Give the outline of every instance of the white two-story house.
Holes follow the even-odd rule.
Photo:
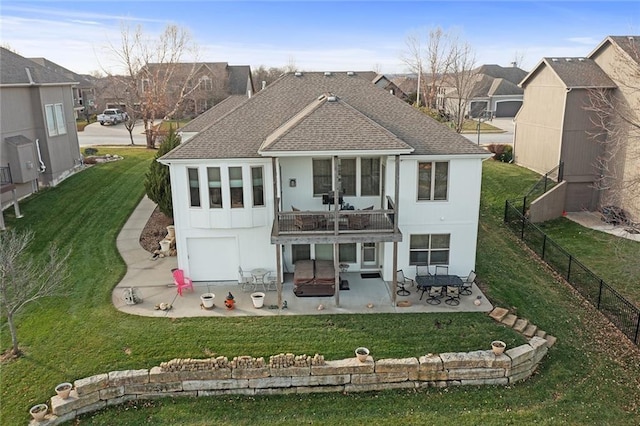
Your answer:
[[[349,271],[377,271],[387,281],[395,283],[395,270],[403,269],[408,277],[415,273],[415,265],[448,265],[450,274],[467,275],[475,264],[482,167],[482,160],[491,156],[486,151],[354,72],[328,73],[295,72],[284,75],[265,89],[236,106],[159,160],[170,167],[179,266],[195,281],[237,281],[239,269],[265,268],[277,271],[281,279],[294,271],[296,262],[303,259],[333,260],[337,272],[339,264],[349,265]]]

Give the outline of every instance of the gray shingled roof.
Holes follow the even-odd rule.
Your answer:
[[[78,86],[83,87],[92,87],[93,83],[88,80],[83,76],[72,71],[43,57],[36,58],[27,58],[43,66],[48,69],[58,73],[78,83]]]
[[[635,61],[640,64],[640,36],[610,36],[609,38],[624,51]]]
[[[335,97],[322,95],[319,99],[314,101],[299,114],[279,128],[266,138],[265,143],[260,151],[268,153],[276,152],[319,151],[367,151],[374,150],[381,151],[385,150],[394,151],[403,150],[410,152],[412,148],[383,127],[368,118],[342,100]]]
[[[0,48],[0,85],[12,85],[51,84],[70,85],[76,82],[66,77],[15,53],[5,48]],[[25,70],[29,68],[29,73]]]
[[[616,86],[609,76],[598,66],[594,60],[586,58],[543,58],[544,63],[552,69],[561,80],[567,88],[615,88]]]
[[[223,100],[189,122],[179,130],[182,132],[199,132],[207,127],[248,99],[248,95],[232,95]]]
[[[476,69],[477,73],[486,75],[495,79],[499,79],[500,78],[511,82],[516,85],[527,75],[527,72],[518,67],[503,67],[499,65],[495,64],[486,64],[481,66]]]
[[[303,73],[299,76],[290,73],[284,75],[266,88],[204,130],[163,157],[168,160],[175,159],[243,158],[260,157],[258,151],[266,138],[323,94],[330,93],[341,99],[364,116],[386,129],[415,150],[413,154],[429,155],[486,154],[486,151],[384,90],[377,87],[357,74],[350,76],[345,73],[337,73],[327,76],[322,73]],[[323,124],[330,127],[334,124],[329,121]]]
[[[229,91],[231,95],[246,95],[248,87],[247,87],[251,77],[251,71],[250,66],[228,66],[229,84]],[[251,84],[250,89],[255,92],[251,78]]]

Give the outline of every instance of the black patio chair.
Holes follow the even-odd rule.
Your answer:
[[[396,279],[398,287],[396,294],[402,296],[406,296],[410,295],[410,291],[406,289],[406,285],[416,285],[413,279],[407,278],[404,274],[402,270],[398,270],[396,274]]]

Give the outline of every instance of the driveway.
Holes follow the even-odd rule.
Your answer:
[[[514,125],[513,118],[495,118],[488,123],[505,131],[501,133],[480,133],[480,145],[497,144],[513,144],[514,132]],[[478,142],[478,133],[463,133],[462,135],[471,141],[477,144]]]
[[[85,127],[83,131],[78,132],[79,146],[102,145],[131,145],[131,140],[128,131],[123,123],[112,125],[105,125],[103,126],[96,122]],[[146,139],[144,133],[144,126],[142,121],[138,121],[135,126],[132,133],[135,145],[146,146]]]

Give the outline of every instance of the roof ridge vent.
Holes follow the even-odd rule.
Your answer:
[[[321,100],[325,99],[326,95],[324,94],[320,95],[317,99],[319,101],[323,101]]]
[[[355,74],[356,73],[352,71],[348,71],[347,74],[347,76],[354,76]]]
[[[332,72],[326,71],[328,72],[324,72],[324,76],[332,76]]]
[[[338,98],[336,95],[332,94],[331,94],[327,97],[327,101],[330,102],[337,102]]]
[[[301,77],[303,74],[302,72],[298,71],[297,71],[293,74],[297,77]]]

